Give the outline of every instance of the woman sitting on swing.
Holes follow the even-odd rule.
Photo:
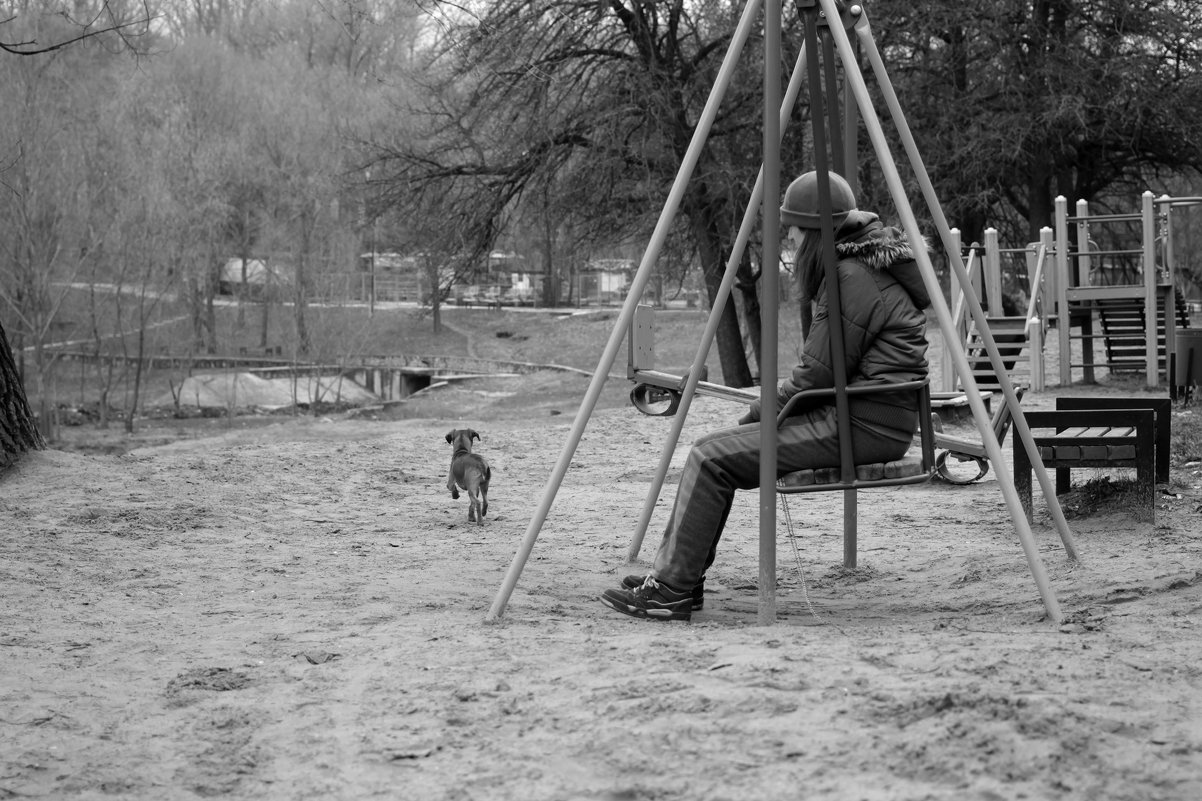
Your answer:
[[[858,210],[851,188],[842,177],[829,172],[848,385],[900,383],[923,379],[927,373],[924,311],[931,304],[910,244],[903,231],[883,225],[876,214]],[[760,481],[760,407],[758,399],[734,427],[718,430],[699,439],[691,448],[681,477],[671,517],[648,576],[626,576],[621,588],[604,591],[601,602],[629,616],[659,620],[686,620],[703,605],[705,573],[711,565],[737,490],[758,488]],[[777,412],[791,396],[805,390],[833,387],[819,203],[816,172],[807,172],[788,185],[779,219],[796,249],[795,267],[803,299],[804,348],[801,361],[778,387],[778,405],[766,419],[774,426]],[[901,458],[909,448],[918,423],[918,411],[912,391],[849,397],[853,449],[858,463],[887,462]],[[841,464],[834,395],[797,405],[779,428],[777,474]],[[812,323],[805,325],[811,298],[816,300]]]

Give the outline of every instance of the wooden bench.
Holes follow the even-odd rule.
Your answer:
[[[1075,468],[1134,468],[1142,518],[1154,521],[1155,483],[1168,481],[1171,399],[1113,398],[1058,398],[1055,411],[1029,412],[1024,415],[1044,467],[1056,469],[1056,493],[1061,495],[1070,489],[1070,471]],[[1030,459],[1020,437],[1014,439],[1014,475],[1016,488],[1028,521],[1032,519],[1032,492]]]

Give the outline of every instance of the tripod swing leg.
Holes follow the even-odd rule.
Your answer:
[[[758,207],[765,197],[771,197],[765,190],[765,168],[761,167],[729,258],[704,331],[682,392],[679,405],[661,453],[660,461],[650,487],[628,551],[627,560],[632,563],[637,559],[649,523],[664,482],[704,366],[718,327],[724,305],[728,302],[738,267],[757,221]],[[799,54],[794,71],[779,108],[778,127],[783,127],[797,101],[807,52],[804,45]],[[761,360],[761,375],[769,375],[764,369]]]
[[[1020,410],[1020,399],[1004,365],[979,300],[973,292],[970,274],[972,253],[968,269],[962,262],[958,247],[953,246],[952,234],[903,113],[879,52],[871,36],[867,18],[855,25],[858,39],[863,45],[911,164],[939,232],[956,280],[965,288],[963,300],[979,330],[1012,417],[1012,423],[1028,454],[1068,558],[1072,561],[1079,560],[1073,535],[1058,501],[1054,486],[1043,465],[1029,428]],[[954,338],[959,343],[964,339],[957,333]]]
[[[905,230],[911,241],[922,241],[914,213],[907,200],[896,165],[893,161],[880,123],[867,92],[866,85],[853,56],[849,38],[841,27],[832,25],[830,29],[843,60],[846,76],[856,97],[881,168]],[[952,352],[953,360],[990,460],[1000,467],[1005,464],[999,443],[989,424],[989,419],[962,347],[955,336],[955,327],[928,255],[921,248],[916,253],[924,282],[927,287],[947,345]],[[1061,619],[1058,602],[1050,587],[1030,529],[1009,472],[1003,468],[999,472],[999,484],[1049,617],[1056,622]],[[1002,364],[995,342],[988,335],[983,342],[996,369]],[[822,9],[833,18],[838,13],[834,0],[819,0]],[[1016,425],[1022,416],[1011,388],[1007,402],[1013,402]],[[1030,440],[1029,428],[1023,434],[1025,442]],[[867,19],[861,23],[867,33]],[[963,282],[967,275],[958,275]],[[1021,432],[1026,426],[1016,426]]]
[[[838,27],[842,21],[842,15],[827,17],[820,15],[812,2],[802,3],[805,41],[813,53],[808,64],[809,73],[813,145],[821,208],[831,209],[827,148],[823,122],[829,122],[832,159],[839,174],[854,172],[842,164],[844,153],[838,149],[839,131],[837,107],[838,89],[836,80],[835,53],[830,36],[822,37],[823,73],[826,79],[826,99],[830,105],[829,113],[825,108],[818,63],[819,21],[825,22],[827,28]],[[831,362],[835,392],[843,481],[854,479],[854,459],[848,400],[844,334],[841,325],[831,325],[830,330]],[[833,226],[828,216],[824,215],[822,225],[824,263],[828,307],[842,309],[841,289],[839,285]],[[858,491],[854,489],[843,490],[844,562],[845,567],[856,567],[858,547]],[[766,537],[768,532],[761,530],[761,538]]]
[[[689,180],[701,154],[701,149],[716,116],[722,98],[734,75],[738,57],[750,35],[759,6],[758,0],[751,0],[745,7],[691,141],[641,263],[633,279],[622,309],[585,394],[566,443],[553,469],[534,514],[485,620],[496,620],[502,615],[524,566],[529,557],[550,507],[566,473],[589,418],[598,401],[605,381],[614,362],[624,334],[632,319],[637,302],[650,279],[651,270],[666,239],[675,214],[681,203]]]

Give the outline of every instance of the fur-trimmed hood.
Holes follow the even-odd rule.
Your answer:
[[[790,398],[802,391],[835,387],[834,359],[841,358],[848,386],[891,384],[921,379],[927,375],[926,315],[921,310],[930,304],[911,245],[899,229],[883,226],[876,215],[853,210],[836,232],[837,269],[840,292],[838,307],[830,306],[824,286],[826,267],[818,232],[807,228],[794,257],[802,290],[802,311],[813,310],[811,325],[805,335],[801,360],[778,387],[776,408],[766,414],[776,415]],[[919,418],[912,393],[884,391],[868,396],[857,396],[849,407],[851,415],[882,437],[899,436],[908,444]],[[797,406],[793,414],[805,414],[817,404],[834,403],[832,397],[816,395]],[[761,418],[758,398],[739,422],[752,424]],[[832,332],[842,330],[842,349],[835,349]]]
[[[918,266],[913,248],[905,233],[898,228],[886,226],[880,222],[878,215],[858,210],[852,210],[837,232],[836,251],[840,258],[854,258],[869,269],[887,271],[903,286],[919,310],[930,306],[931,301]],[[923,246],[929,250],[929,244],[924,237]]]

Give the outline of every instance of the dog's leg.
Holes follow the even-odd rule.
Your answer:
[[[480,501],[480,495],[483,482],[483,475],[477,464],[472,464],[465,470],[462,483],[469,499],[469,508],[468,521],[483,525],[483,511]]]
[[[459,494],[454,475],[454,464],[453,462],[448,476],[447,487],[452,498],[457,500],[459,498]]]
[[[469,500],[469,504],[468,519],[469,523],[474,522],[478,522],[478,509],[479,505],[478,496],[478,477],[473,470],[469,470],[465,476],[464,487]]]

